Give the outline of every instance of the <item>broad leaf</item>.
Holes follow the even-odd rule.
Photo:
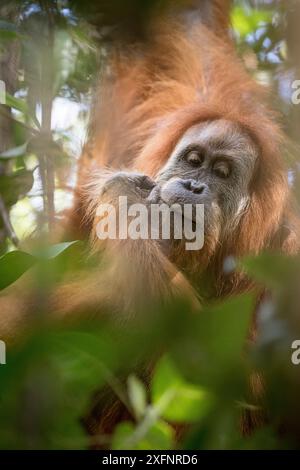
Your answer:
[[[40,128],[40,124],[36,117],[30,113],[26,101],[20,99],[13,96],[8,93],[6,93],[6,105],[19,111],[25,116],[29,118],[34,125],[39,129]]]
[[[33,256],[25,252],[16,250],[6,254],[0,258],[0,290],[4,289],[13,283],[29,269],[35,264],[36,260]]]
[[[146,433],[142,432],[141,428],[135,428],[133,424],[129,422],[125,422],[118,425],[115,431],[112,442],[112,450],[166,450],[174,448],[174,432],[171,426],[162,421],[158,421],[148,428]]]
[[[12,148],[0,154],[0,159],[6,159],[17,158],[26,154],[28,144],[27,142],[22,145]]]
[[[284,285],[294,279],[299,269],[299,257],[293,257],[281,254],[265,252],[256,257],[247,257],[240,262],[241,266],[246,272],[250,276],[257,281],[261,282],[268,287],[276,289],[280,289]]]
[[[43,259],[54,259],[65,252],[70,248],[74,246],[80,246],[82,242],[78,240],[74,240],[74,241],[58,243],[44,248],[40,250],[35,252],[35,254],[38,258]]]
[[[199,421],[210,409],[213,401],[212,396],[207,390],[201,387],[190,384],[182,377],[172,361],[169,357],[165,356],[160,361],[157,366],[153,380],[152,387],[152,399],[154,405],[158,404],[166,394],[170,394],[170,400],[168,405],[161,411],[161,415],[168,420],[178,422],[190,422]]]

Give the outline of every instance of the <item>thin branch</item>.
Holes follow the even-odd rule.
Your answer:
[[[45,143],[51,141],[51,122],[53,98],[52,90],[53,80],[53,59],[54,37],[54,30],[55,26],[52,8],[49,5],[48,1],[41,1],[40,2],[41,7],[45,13],[47,23],[46,40],[46,49],[44,52],[42,60],[41,87],[42,92],[40,97],[41,107],[41,129],[45,139]],[[55,187],[54,163],[51,155],[47,154],[47,149],[39,154],[40,172],[44,193],[44,206],[50,232],[54,223],[55,213],[54,195]]]

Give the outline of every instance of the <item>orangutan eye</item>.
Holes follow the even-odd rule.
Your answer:
[[[200,151],[193,149],[195,150],[190,150],[185,154],[185,158],[187,162],[194,166],[200,166],[203,161],[203,157]]]
[[[229,162],[224,160],[219,161],[215,162],[212,168],[214,174],[220,178],[226,179],[227,178],[230,176],[231,168]]]

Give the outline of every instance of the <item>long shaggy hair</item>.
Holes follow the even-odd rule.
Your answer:
[[[94,181],[91,187],[99,188],[99,170],[124,168],[137,170],[154,178],[157,173],[166,162],[177,142],[187,129],[197,123],[223,119],[236,123],[253,138],[259,150],[259,156],[250,187],[250,202],[239,224],[228,239],[223,240],[214,254],[210,253],[207,260],[215,274],[218,294],[238,290],[239,280],[245,288],[245,280],[234,275],[224,283],[222,265],[224,258],[229,255],[239,256],[271,248],[278,248],[291,253],[298,249],[297,235],[298,223],[292,214],[287,175],[282,156],[285,141],[276,114],[270,109],[268,90],[254,81],[248,74],[234,51],[234,47],[228,33],[229,2],[213,2],[215,16],[213,25],[189,19],[182,25],[175,17],[157,21],[149,27],[151,39],[145,44],[114,50],[108,62],[97,92],[90,127],[90,135],[79,164],[78,196],[76,200],[73,219],[77,228],[80,224],[86,232],[90,231],[87,214],[93,215],[88,206],[81,190],[87,182]],[[191,271],[195,271],[196,258],[179,251],[175,257],[175,262],[180,266],[190,264]],[[99,189],[94,189],[89,192],[89,201],[98,201]]]

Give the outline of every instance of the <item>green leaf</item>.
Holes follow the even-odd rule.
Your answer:
[[[138,431],[131,422],[125,422],[118,425],[113,436],[112,443],[112,450],[166,450],[174,448],[174,432],[171,426],[162,421],[158,421],[151,426],[145,435],[138,436]]]
[[[43,323],[15,348],[10,349],[7,367],[0,368],[1,384],[0,411],[0,421],[7,424],[0,429],[0,448],[38,448],[57,449],[88,448],[88,439],[80,422],[80,418],[87,411],[92,394],[103,382],[113,366],[113,362],[119,362],[115,356],[115,346],[111,336],[103,333],[103,329],[95,331],[72,331],[53,328]],[[14,418],[19,416],[21,420],[29,420],[32,424],[28,432],[24,433]]]
[[[212,394],[202,387],[190,384],[182,377],[172,361],[168,356],[164,356],[159,362],[156,369],[152,384],[152,400],[154,405],[158,404],[167,393],[171,398],[168,405],[162,409],[161,414],[165,419],[176,422],[186,422],[186,423],[199,421],[211,408],[213,401]]]
[[[50,260],[56,258],[65,252],[71,247],[82,243],[79,241],[71,241],[50,246],[42,252],[37,252],[33,255],[19,250],[13,251],[6,254],[0,258],[0,290],[5,288],[14,282],[40,259]]]
[[[203,309],[199,315],[188,322],[184,317],[178,319],[181,332],[174,342],[171,352],[177,366],[184,377],[191,382],[215,388],[222,384],[226,377],[231,376],[233,380],[242,376],[243,353],[250,326],[250,320],[253,314],[255,302],[254,296],[250,294],[242,294]]]
[[[265,252],[256,257],[248,257],[243,259],[240,263],[241,266],[249,276],[258,281],[273,289],[279,289],[294,279],[299,269],[299,257],[293,257],[276,253],[269,253]]]
[[[21,36],[18,34],[17,28],[15,24],[0,20],[0,39],[15,39]]]
[[[19,111],[25,116],[29,118],[39,130],[40,124],[36,117],[37,116],[32,115],[29,110],[26,101],[20,99],[13,96],[8,93],[6,93],[6,105]]]
[[[47,260],[48,259],[54,259],[58,257],[60,255],[64,253],[69,249],[74,246],[78,246],[82,244],[83,243],[79,240],[76,240],[68,242],[64,242],[52,245],[48,247],[44,247],[44,248],[40,250],[35,252],[35,256],[36,256],[41,259]]]
[[[118,352],[114,346],[112,338],[100,331],[95,332],[83,331],[68,331],[60,333],[54,333],[49,344],[49,351],[56,368],[59,371],[63,381],[66,393],[70,395],[74,414],[83,413],[84,409],[88,402],[90,394],[106,382],[111,383],[111,387],[115,386],[115,380],[113,375],[113,371],[118,361]],[[119,390],[114,390],[116,394]]]
[[[124,449],[124,445],[126,445],[126,442],[134,432],[134,425],[130,422],[123,422],[118,425],[115,430],[112,441],[112,450],[120,450]],[[133,450],[133,448],[126,447],[126,450]]]
[[[12,31],[2,30],[0,30],[0,41],[3,40],[13,40],[18,38],[19,36],[16,32]]]
[[[6,159],[17,158],[26,154],[27,146],[28,146],[28,142],[27,142],[22,145],[12,148],[0,154],[0,159]]]
[[[246,9],[237,5],[232,11],[231,20],[232,25],[234,30],[238,33],[240,37],[244,37],[251,33],[254,33],[261,25],[266,24],[271,22],[272,16],[272,12],[267,10],[251,10],[251,13],[248,13]]]
[[[25,196],[30,190],[33,184],[33,175],[32,171],[22,169],[14,172],[12,174],[0,176],[0,182],[1,194],[4,200],[5,204],[9,207],[11,206],[21,198]]]
[[[144,414],[146,407],[147,403],[146,390],[144,385],[136,376],[132,375],[128,378],[128,391],[130,402],[134,411],[136,419],[140,419]]]
[[[25,273],[29,269],[36,263],[36,259],[31,255],[25,252],[16,250],[6,254],[0,258],[0,290],[4,289],[13,283]]]

